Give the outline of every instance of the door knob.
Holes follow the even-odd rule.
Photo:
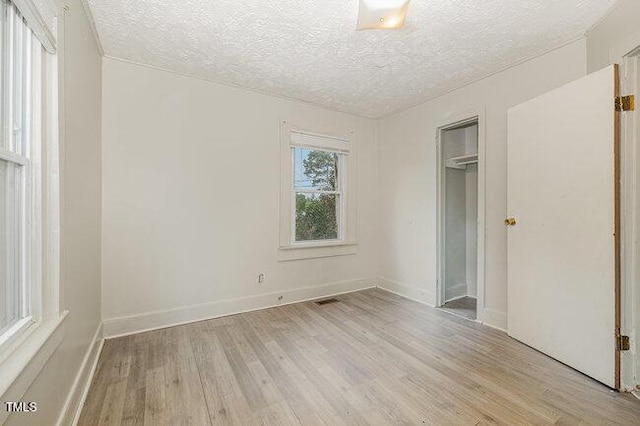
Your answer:
[[[514,217],[510,217],[506,219],[505,218],[504,222],[506,226],[512,226],[516,225],[516,219]]]

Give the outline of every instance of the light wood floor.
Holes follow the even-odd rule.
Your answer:
[[[546,424],[640,425],[640,402],[629,395],[613,392],[604,386],[495,330],[379,290],[366,291],[338,296],[339,302],[321,306],[308,302],[222,318],[109,340],[105,344],[79,425],[255,425],[323,425],[363,424],[470,425],[501,424],[507,425]]]
[[[476,311],[477,299],[467,296],[447,302],[440,308],[446,311],[462,316],[469,319],[475,320],[477,317]]]

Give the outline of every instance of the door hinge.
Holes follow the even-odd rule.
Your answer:
[[[620,351],[625,351],[630,350],[630,343],[629,336],[621,335],[617,337],[617,349]]]
[[[633,111],[635,108],[635,99],[634,95],[628,95],[626,96],[619,96],[615,98],[615,111]]]

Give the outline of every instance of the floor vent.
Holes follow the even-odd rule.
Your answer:
[[[318,305],[324,305],[338,302],[339,300],[335,298],[329,298],[331,299],[327,299],[316,301],[314,302]]]

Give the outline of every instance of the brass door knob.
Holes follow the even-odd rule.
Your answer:
[[[505,218],[504,222],[506,226],[512,226],[516,225],[516,219],[514,217],[510,217],[506,219]]]

